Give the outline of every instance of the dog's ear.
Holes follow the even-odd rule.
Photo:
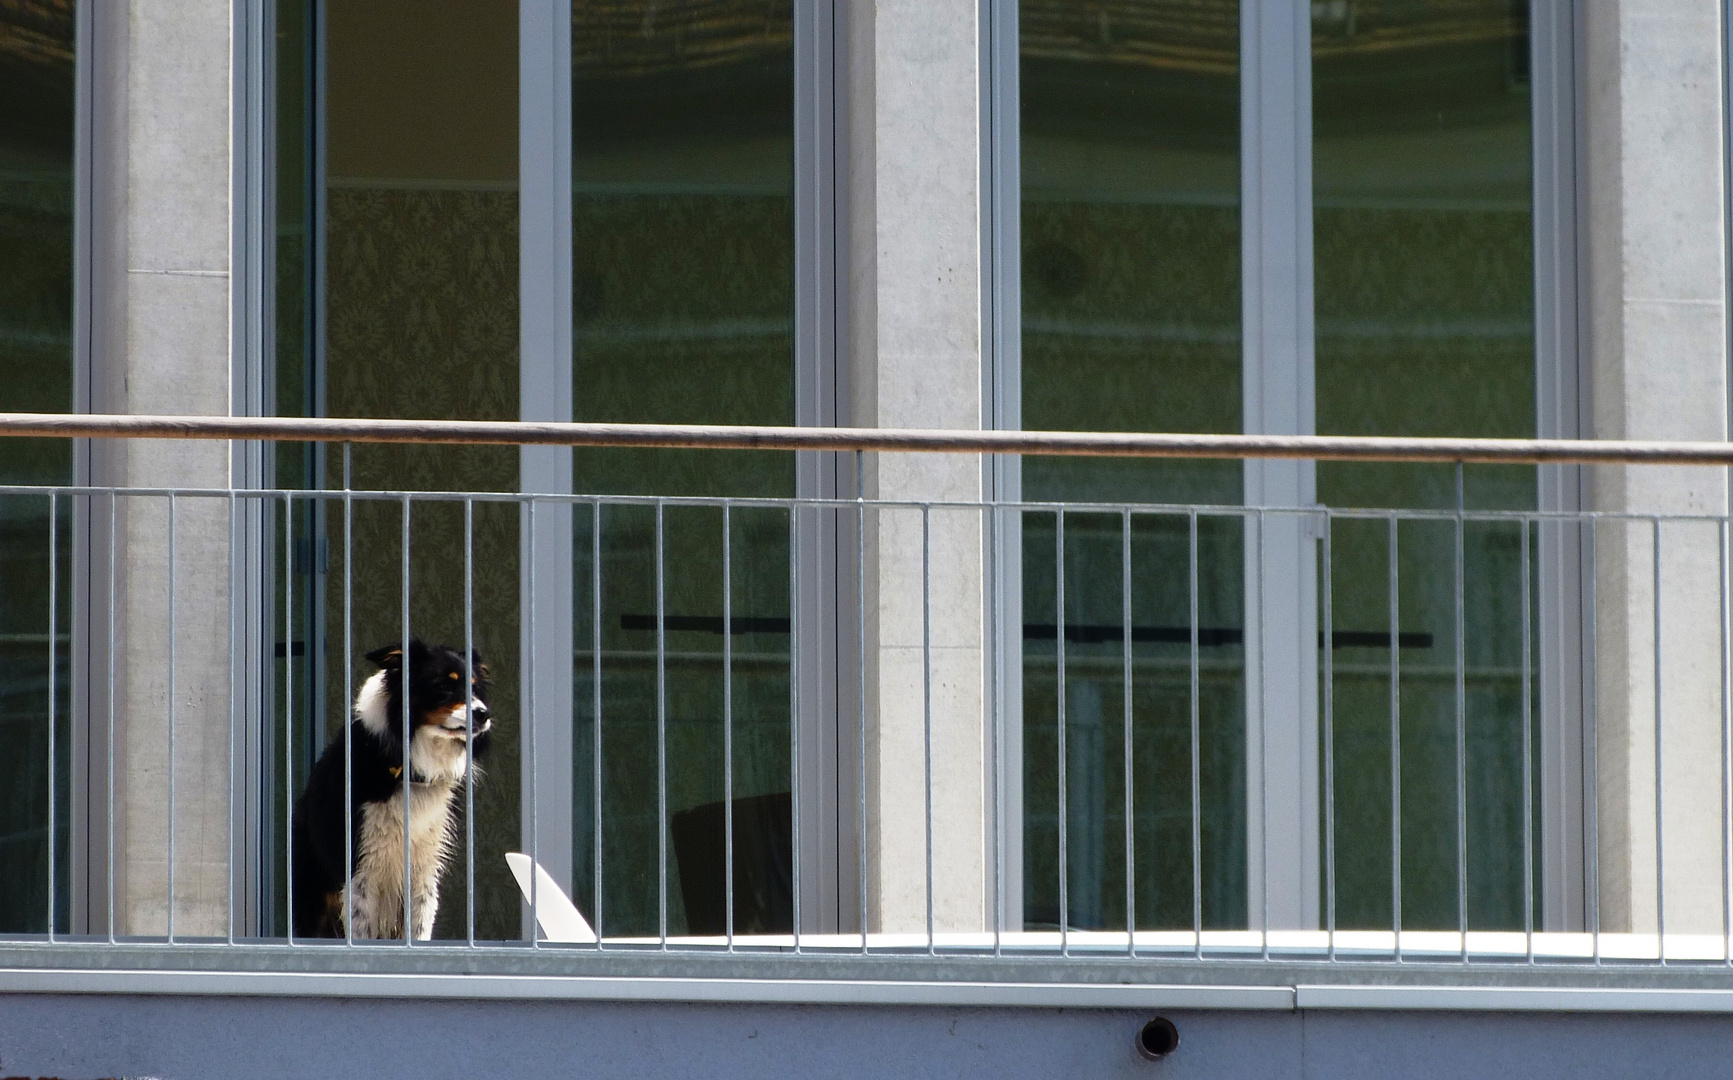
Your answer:
[[[374,650],[366,654],[364,658],[370,662],[384,669],[401,668],[403,652],[399,645],[391,644]]]

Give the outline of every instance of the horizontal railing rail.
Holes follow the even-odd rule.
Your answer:
[[[932,429],[527,422],[499,421],[0,413],[0,437],[48,437],[435,444],[513,445],[758,450],[900,452],[1166,458],[1301,459],[1324,461],[1419,462],[1505,464],[1653,464],[1733,466],[1733,443],[1695,441],[1452,438],[1038,431],[973,431]]]

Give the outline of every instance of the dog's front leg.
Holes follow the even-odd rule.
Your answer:
[[[431,940],[438,903],[437,885],[431,888],[421,887],[417,889],[413,898],[414,936],[416,940]]]
[[[351,879],[346,898],[350,921],[350,937],[357,940],[378,938],[381,928],[377,925],[374,915],[375,903],[364,876],[358,875]]]

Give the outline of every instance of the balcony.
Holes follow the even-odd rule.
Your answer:
[[[1478,505],[1467,469],[1615,470],[1639,491],[1722,475],[1733,446],[1700,444],[7,415],[4,435],[322,445],[330,485],[320,488],[5,487],[8,692],[21,742],[4,856],[11,889],[0,979],[13,989],[974,1004],[1726,1009],[1733,1006],[1733,860],[1728,517],[1688,506],[1619,511]],[[364,655],[415,638],[480,652],[492,675],[493,754],[454,787],[455,823],[428,938],[408,897],[392,937],[356,936],[355,898],[343,891],[334,938],[294,932],[296,801],[322,751],[356,769],[350,704],[378,669]],[[987,497],[879,498],[868,479],[934,455],[1022,454],[1421,463],[1454,480],[1453,508],[1029,502]],[[718,497],[368,489],[352,484],[355,448],[387,443],[668,448],[836,455],[851,489],[796,497]]]

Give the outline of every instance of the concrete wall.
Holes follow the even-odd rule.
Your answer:
[[[1627,0],[1586,5],[1586,132],[1591,438],[1722,440],[1727,435],[1727,344],[1721,76],[1721,5],[1715,0]],[[1603,929],[1655,930],[1657,918],[1656,776],[1661,776],[1667,931],[1721,932],[1722,927],[1721,786],[1721,691],[1718,535],[1713,524],[1662,525],[1660,567],[1660,762],[1656,762],[1656,568],[1653,528],[1641,522],[1600,526],[1595,559],[1600,916]],[[1645,513],[1727,513],[1727,479],[1721,469],[1600,468],[1592,481],[1594,509]]]
[[[228,414],[230,401],[230,4],[227,0],[139,1],[95,6],[98,117],[94,142],[98,172],[125,184],[97,183],[97,324],[94,335],[103,379],[94,396],[98,412]],[[229,511],[223,501],[182,499],[175,508],[174,593],[169,595],[168,502],[153,497],[123,502],[117,524],[116,640],[126,643],[117,660],[116,907],[119,933],[161,934],[168,926],[169,777],[174,776],[176,934],[221,933],[227,922],[229,721],[228,618]],[[138,442],[102,448],[96,479],[126,486],[227,487],[229,452],[223,443]],[[174,605],[174,696],[170,699],[170,603]],[[174,722],[173,759],[169,756],[169,716]]]
[[[497,1076],[710,1077],[819,1076],[1040,1078],[1070,1077],[1259,1078],[1455,1080],[1650,1075],[1681,1079],[1726,1076],[1733,1019],[1725,1016],[1305,1012],[1167,1012],[1179,1031],[1180,1047],[1164,1061],[1148,1063],[1133,1052],[1133,1035],[1152,1013],[1092,1010],[783,1006],[16,995],[0,999],[0,1066],[17,1076],[223,1078],[242,1075],[265,1080],[361,1075],[419,1080]]]
[[[983,426],[981,292],[982,275],[978,7],[975,0],[857,0],[848,9],[851,61],[850,228],[854,425],[978,430]],[[927,926],[926,688],[923,684],[927,634],[931,643],[931,754],[936,777],[932,823],[933,921],[937,929],[985,929],[988,909],[982,521],[977,512],[934,510],[929,519],[931,592],[922,598],[923,524],[918,510],[882,510],[871,517],[867,542],[868,759],[867,763],[869,928],[923,932]],[[982,490],[982,464],[977,456],[888,454],[868,464],[867,496],[903,500],[979,500]]]

